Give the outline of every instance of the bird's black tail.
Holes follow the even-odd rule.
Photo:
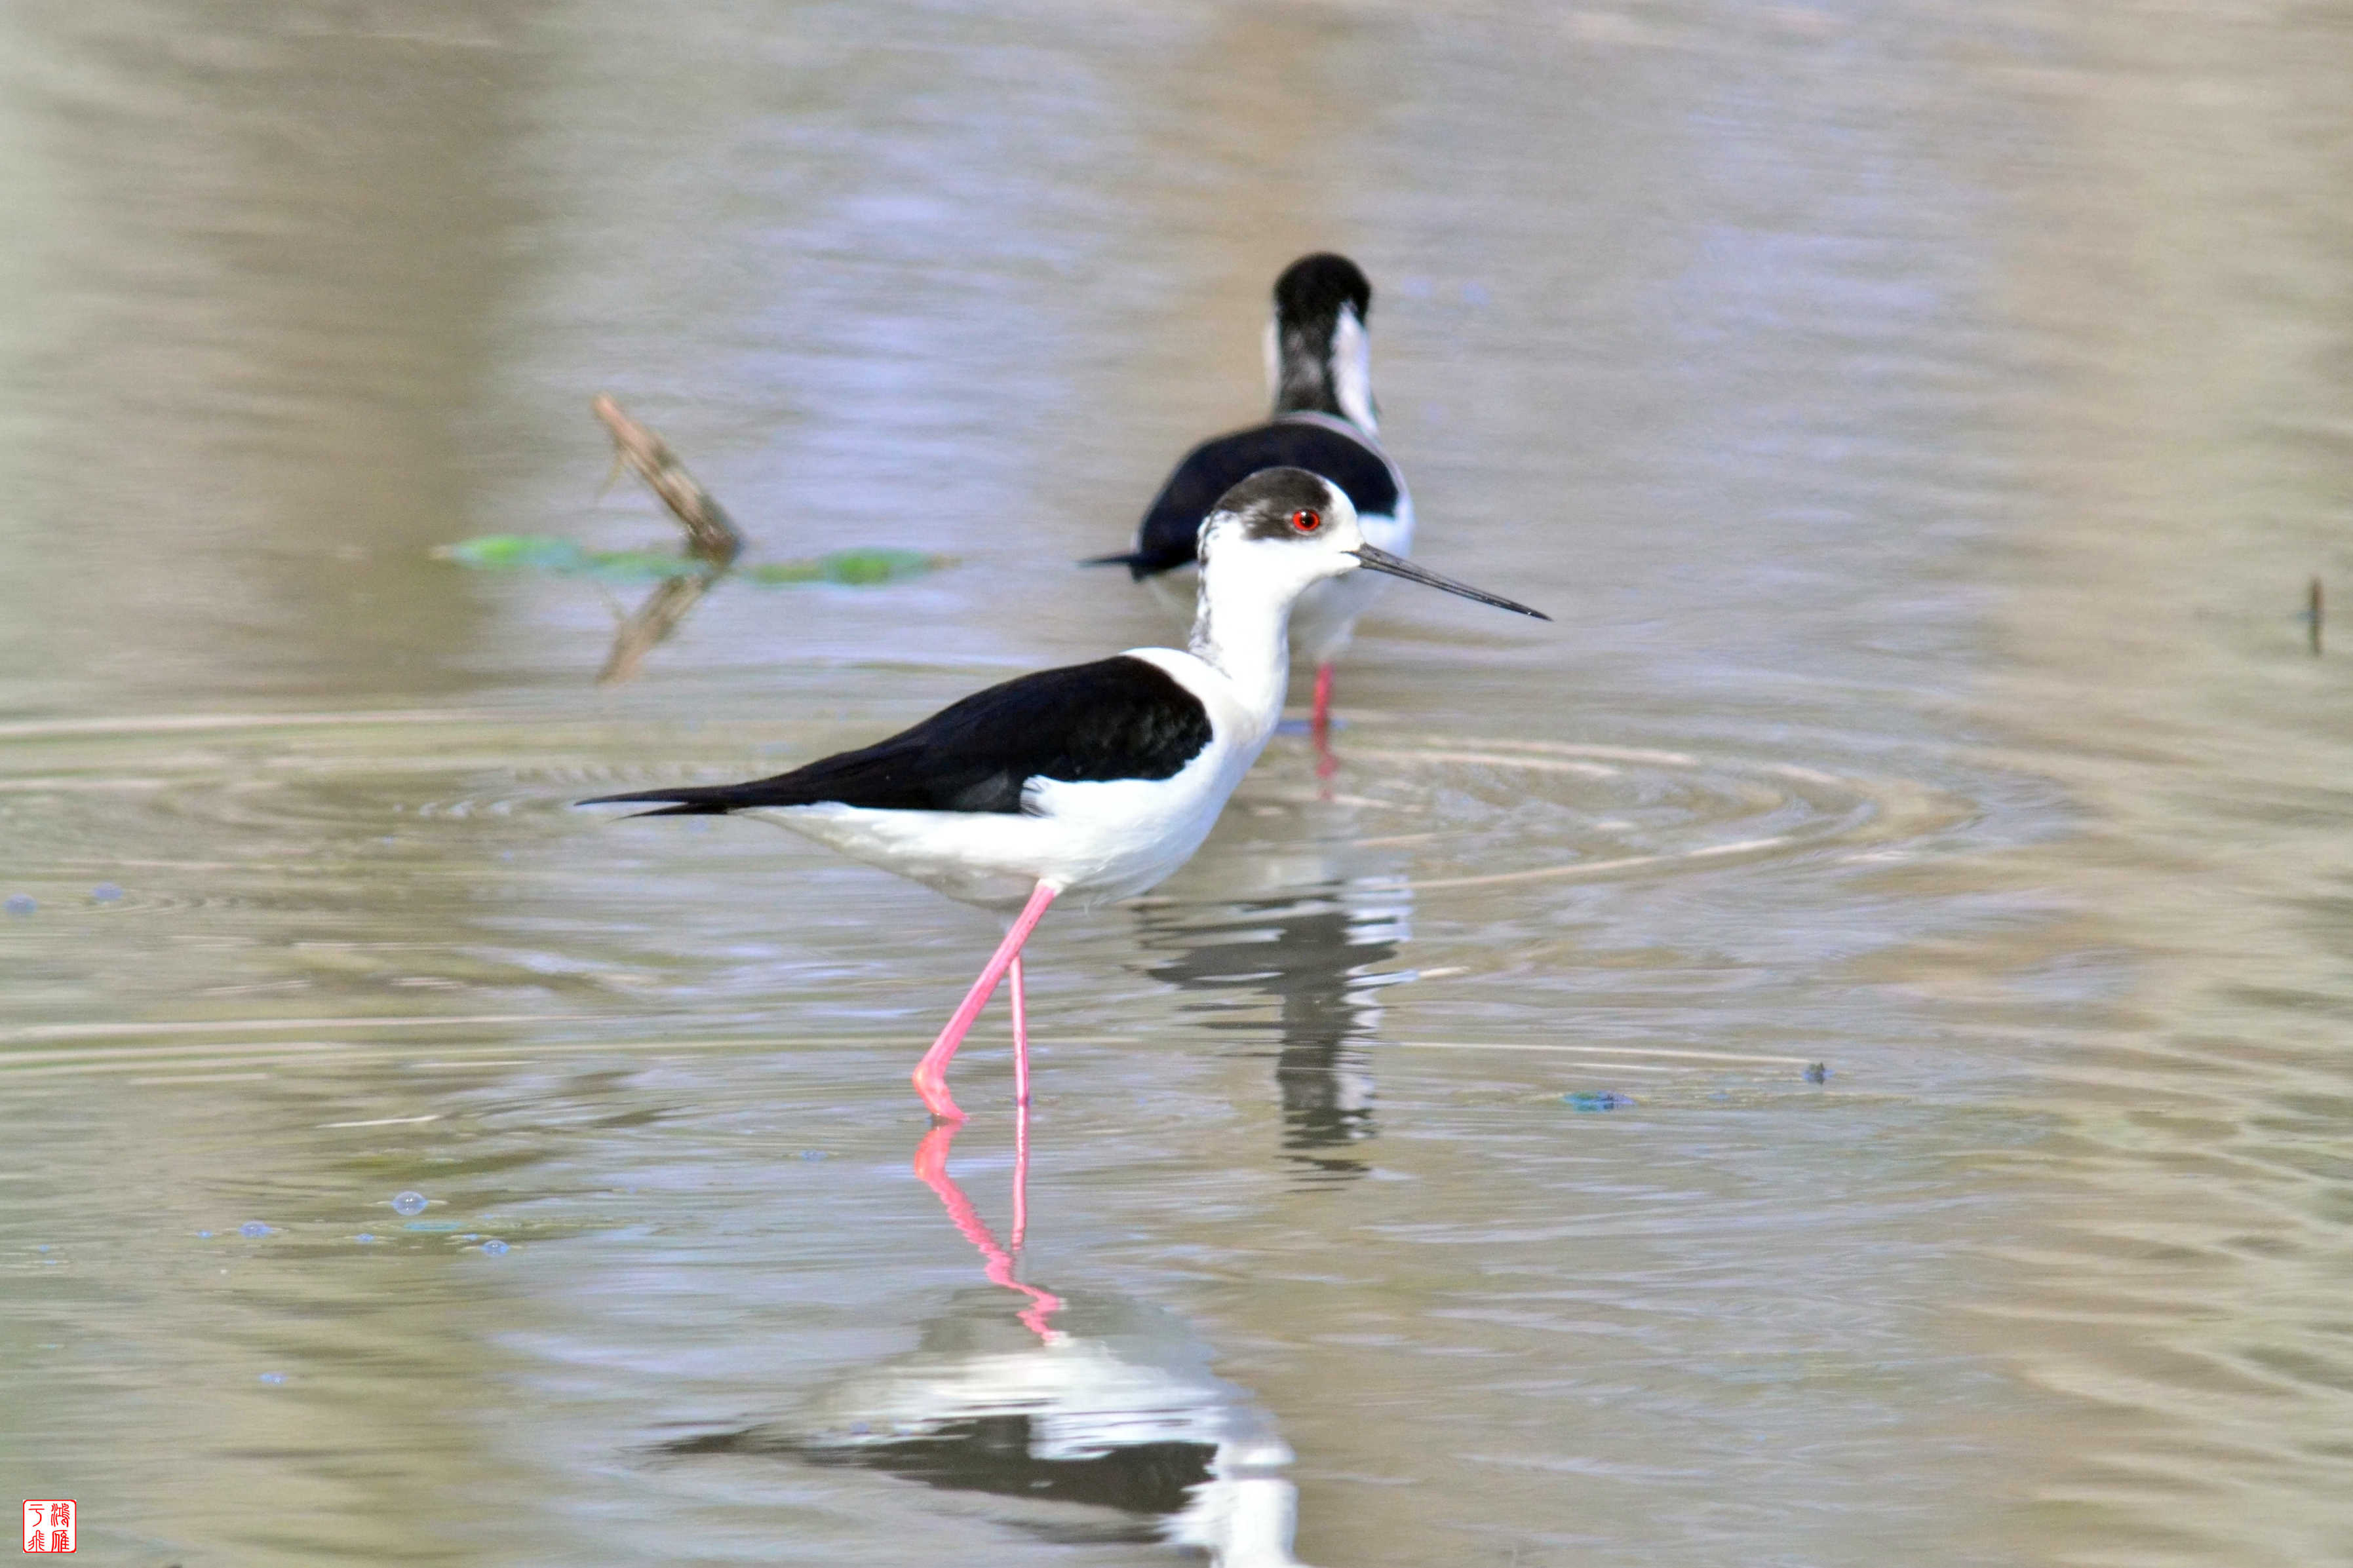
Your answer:
[[[1150,574],[1147,556],[1139,551],[1084,559],[1078,563],[1081,566],[1121,566],[1129,570],[1133,578],[1139,581]]]
[[[744,798],[748,786],[739,784],[714,786],[684,786],[617,795],[576,802],[578,805],[610,804],[660,803],[662,809],[629,814],[630,817],[693,815],[723,815],[754,802]]]

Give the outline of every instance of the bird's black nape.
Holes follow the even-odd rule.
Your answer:
[[[1371,296],[1369,281],[1355,262],[1336,253],[1318,252],[1302,258],[1288,266],[1274,284],[1273,298],[1278,315],[1290,323],[1331,323],[1343,305],[1352,307],[1360,323],[1368,319]]]

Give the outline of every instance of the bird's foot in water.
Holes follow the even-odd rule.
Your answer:
[[[911,1076],[911,1081],[931,1115],[934,1127],[961,1126],[967,1119],[950,1096],[944,1075],[927,1075],[920,1066]]]

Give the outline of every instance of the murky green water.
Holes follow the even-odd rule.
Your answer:
[[[97,4],[0,9],[0,892],[36,903],[0,919],[0,1485],[79,1502],[96,1563],[1168,1563],[1185,1543],[1320,1564],[2313,1564],[2353,1556],[2353,749],[2342,658],[2306,647],[2305,583],[2347,576],[2352,27],[2330,7],[1008,7]],[[1418,492],[1428,561],[1552,609],[1550,628],[1399,589],[1342,672],[1344,770],[1323,796],[1302,741],[1280,741],[1195,866],[1139,906],[1053,912],[1031,950],[1041,1071],[1022,1279],[1064,1300],[1042,1339],[912,1163],[925,1124],[903,1076],[993,939],[988,920],[753,823],[613,824],[565,807],[601,789],[765,770],[875,736],[1002,674],[1171,634],[1149,597],[1065,563],[1116,545],[1174,455],[1256,409],[1259,302],[1282,261],[1329,244],[1366,264],[1385,427]],[[588,581],[459,572],[430,547],[488,531],[642,547],[672,531],[628,485],[600,501],[602,390],[667,435],[771,559],[871,543],[954,555],[952,570],[878,589],[717,587],[632,686],[594,688],[616,607]],[[1013,1133],[1001,1012],[959,1061],[953,1179],[1004,1240]]]

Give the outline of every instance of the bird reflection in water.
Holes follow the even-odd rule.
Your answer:
[[[688,1438],[665,1446],[671,1455],[759,1455],[880,1471],[937,1489],[1012,1500],[999,1518],[1038,1538],[1062,1543],[1158,1542],[1203,1553],[1219,1568],[1294,1568],[1295,1489],[1283,1473],[1293,1456],[1250,1394],[1211,1373],[1211,1350],[1172,1313],[1117,1296],[1052,1293],[1015,1278],[1027,1218],[1028,1110],[1017,1110],[1012,1220],[1003,1245],[946,1169],[956,1124],[935,1126],[918,1148],[913,1167],[980,1255],[990,1289],[959,1292],[905,1355],[849,1373],[820,1392],[797,1419]]]
[[[1380,988],[1409,976],[1388,969],[1409,933],[1411,893],[1402,877],[1380,876],[1335,880],[1285,898],[1234,900],[1222,907],[1237,914],[1207,925],[1186,920],[1177,907],[1145,907],[1141,912],[1141,940],[1147,949],[1175,953],[1147,973],[1187,990],[1247,993],[1273,999],[1280,1006],[1275,1074],[1284,1118],[1284,1149],[1320,1174],[1343,1177],[1363,1174],[1365,1164],[1339,1152],[1375,1134],[1374,1084],[1368,1048],[1377,1035]],[[1257,1032],[1267,1026],[1256,1019],[1212,1020],[1209,1028]]]

